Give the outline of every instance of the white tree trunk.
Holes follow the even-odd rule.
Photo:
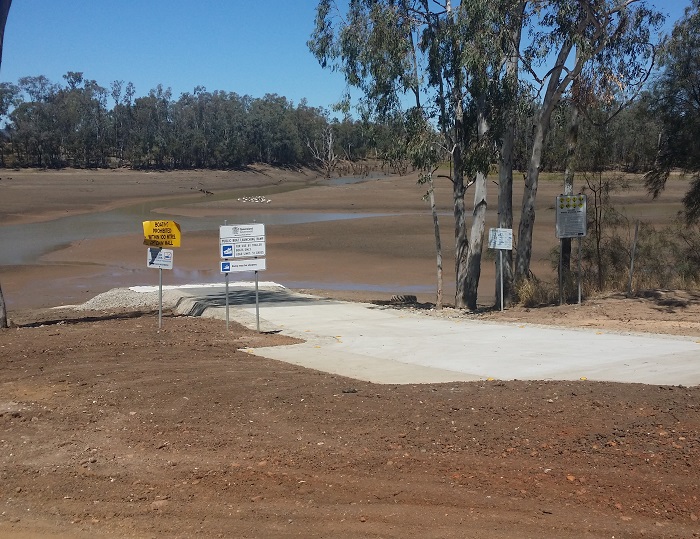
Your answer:
[[[443,260],[441,242],[439,222],[434,193],[434,182],[433,182],[432,173],[429,178],[429,197],[434,228],[436,251],[437,288],[436,293],[436,301],[435,308],[439,310],[443,309]]]
[[[477,172],[475,182],[474,205],[471,230],[467,256],[467,280],[464,299],[467,307],[474,311],[477,307],[478,285],[479,284],[487,207],[487,173]],[[477,130],[480,141],[488,133],[489,127],[484,112],[484,108],[480,107],[477,117]]]
[[[456,281],[455,308],[462,309],[466,307],[466,290],[468,275],[467,259],[469,242],[467,237],[466,216],[464,198],[466,190],[464,183],[462,155],[460,145],[456,144],[452,153],[454,166],[453,179],[453,198],[455,229],[455,275]],[[456,107],[455,134],[455,140],[460,141],[464,135],[462,115],[461,99]]]

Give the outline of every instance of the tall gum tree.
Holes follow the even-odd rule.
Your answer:
[[[467,114],[471,128],[466,131],[467,165],[466,169],[474,186],[474,197],[472,221],[467,254],[467,269],[463,300],[466,306],[473,310],[477,308],[477,294],[480,278],[487,208],[487,177],[492,165],[497,161],[497,148],[504,129],[504,111],[508,109],[506,84],[508,60],[513,54],[511,27],[512,19],[510,15],[518,3],[497,0],[465,2],[460,5],[468,12],[463,16],[467,22],[463,39],[463,63],[469,77],[466,85],[469,96]]]
[[[498,228],[513,229],[513,177],[519,83],[519,56],[524,18],[524,14],[527,2],[523,0],[514,4],[512,10],[506,13],[507,41],[504,51],[505,71],[501,86],[504,118],[502,134],[500,142],[498,194]],[[513,250],[508,250],[500,256],[496,257],[496,276],[503,275],[503,284],[502,291],[497,279],[496,286],[496,305],[502,304],[507,307],[512,303],[513,295]]]
[[[532,0],[526,17],[532,40],[522,56],[525,67],[535,79],[540,81],[544,93],[534,125],[532,147],[526,174],[515,264],[515,281],[529,278],[535,215],[535,204],[543,149],[552,114],[565,93],[587,64],[594,62],[603,70],[609,84],[614,84],[623,89],[630,85],[641,84],[653,63],[654,53],[652,30],[658,29],[663,20],[663,15],[648,8],[645,0],[558,0],[542,1]],[[536,63],[550,57],[554,59],[552,67],[541,77],[537,74]]]

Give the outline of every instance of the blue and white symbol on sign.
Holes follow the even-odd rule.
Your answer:
[[[220,264],[221,269],[221,273],[227,273],[231,272],[231,262],[225,261],[221,261]]]
[[[233,245],[231,244],[223,244],[225,245],[221,245],[221,258],[232,258],[233,256]]]

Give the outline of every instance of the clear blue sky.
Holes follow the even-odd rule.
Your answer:
[[[137,97],[144,95],[158,84],[171,88],[175,98],[201,84],[210,91],[223,90],[260,98],[267,93],[277,93],[296,103],[305,97],[311,106],[329,107],[343,96],[345,85],[342,75],[321,68],[306,46],[313,27],[316,0],[13,0],[6,29],[1,80],[16,83],[21,76],[44,75],[55,83],[64,83],[62,76],[69,71],[78,71],[107,88],[114,79],[134,82]],[[667,29],[680,17],[689,0],[653,0],[653,4],[670,16]]]

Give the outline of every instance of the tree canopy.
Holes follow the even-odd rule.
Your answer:
[[[441,134],[451,157],[455,227],[456,307],[476,308],[476,288],[479,278],[486,205],[486,176],[495,163],[512,168],[517,161],[514,116],[520,108],[530,109],[521,162],[525,180],[514,275],[520,281],[529,277],[538,178],[544,162],[553,118],[576,80],[589,95],[604,96],[602,103],[622,103],[639,93],[652,67],[654,54],[654,32],[663,19],[642,0],[470,0],[438,2],[434,0],[319,0],[315,26],[309,45],[322,66],[341,71],[349,84],[362,90],[365,101],[380,116],[409,105],[421,110]],[[519,83],[518,69],[527,73],[536,90],[524,108],[515,104],[526,94]],[[470,233],[467,232],[465,191],[474,184],[474,202]],[[499,192],[499,208],[511,213],[512,190],[509,184]],[[499,222],[508,223],[510,219],[499,215]],[[502,182],[513,175],[508,172],[500,178]],[[527,40],[521,45],[520,36],[527,33]]]
[[[697,141],[700,134],[700,0],[693,0],[692,5],[686,8],[684,17],[676,23],[671,35],[663,49],[660,62],[661,70],[654,86],[654,100],[650,106],[652,113],[660,119],[662,126],[657,157],[652,169],[646,176],[648,189],[657,197],[662,190],[672,170],[677,168],[693,175],[693,181],[690,189],[684,198],[685,214],[687,221],[692,222],[700,219],[700,146]]]
[[[131,82],[115,81],[107,88],[77,72],[64,74],[64,84],[55,83],[43,76],[24,76],[16,84],[0,82],[0,117],[5,120],[2,157],[3,163],[15,166],[60,167],[101,167],[126,165],[138,168],[235,168],[257,162],[280,166],[317,166],[317,159],[311,149],[332,130],[336,153],[363,159],[371,151],[380,153],[390,135],[382,126],[369,129],[366,123],[349,117],[342,120],[332,119],[326,110],[310,106],[304,101],[294,104],[282,96],[271,94],[258,98],[222,91],[209,92],[201,85],[175,99],[170,89],[160,85],[138,98]]]

